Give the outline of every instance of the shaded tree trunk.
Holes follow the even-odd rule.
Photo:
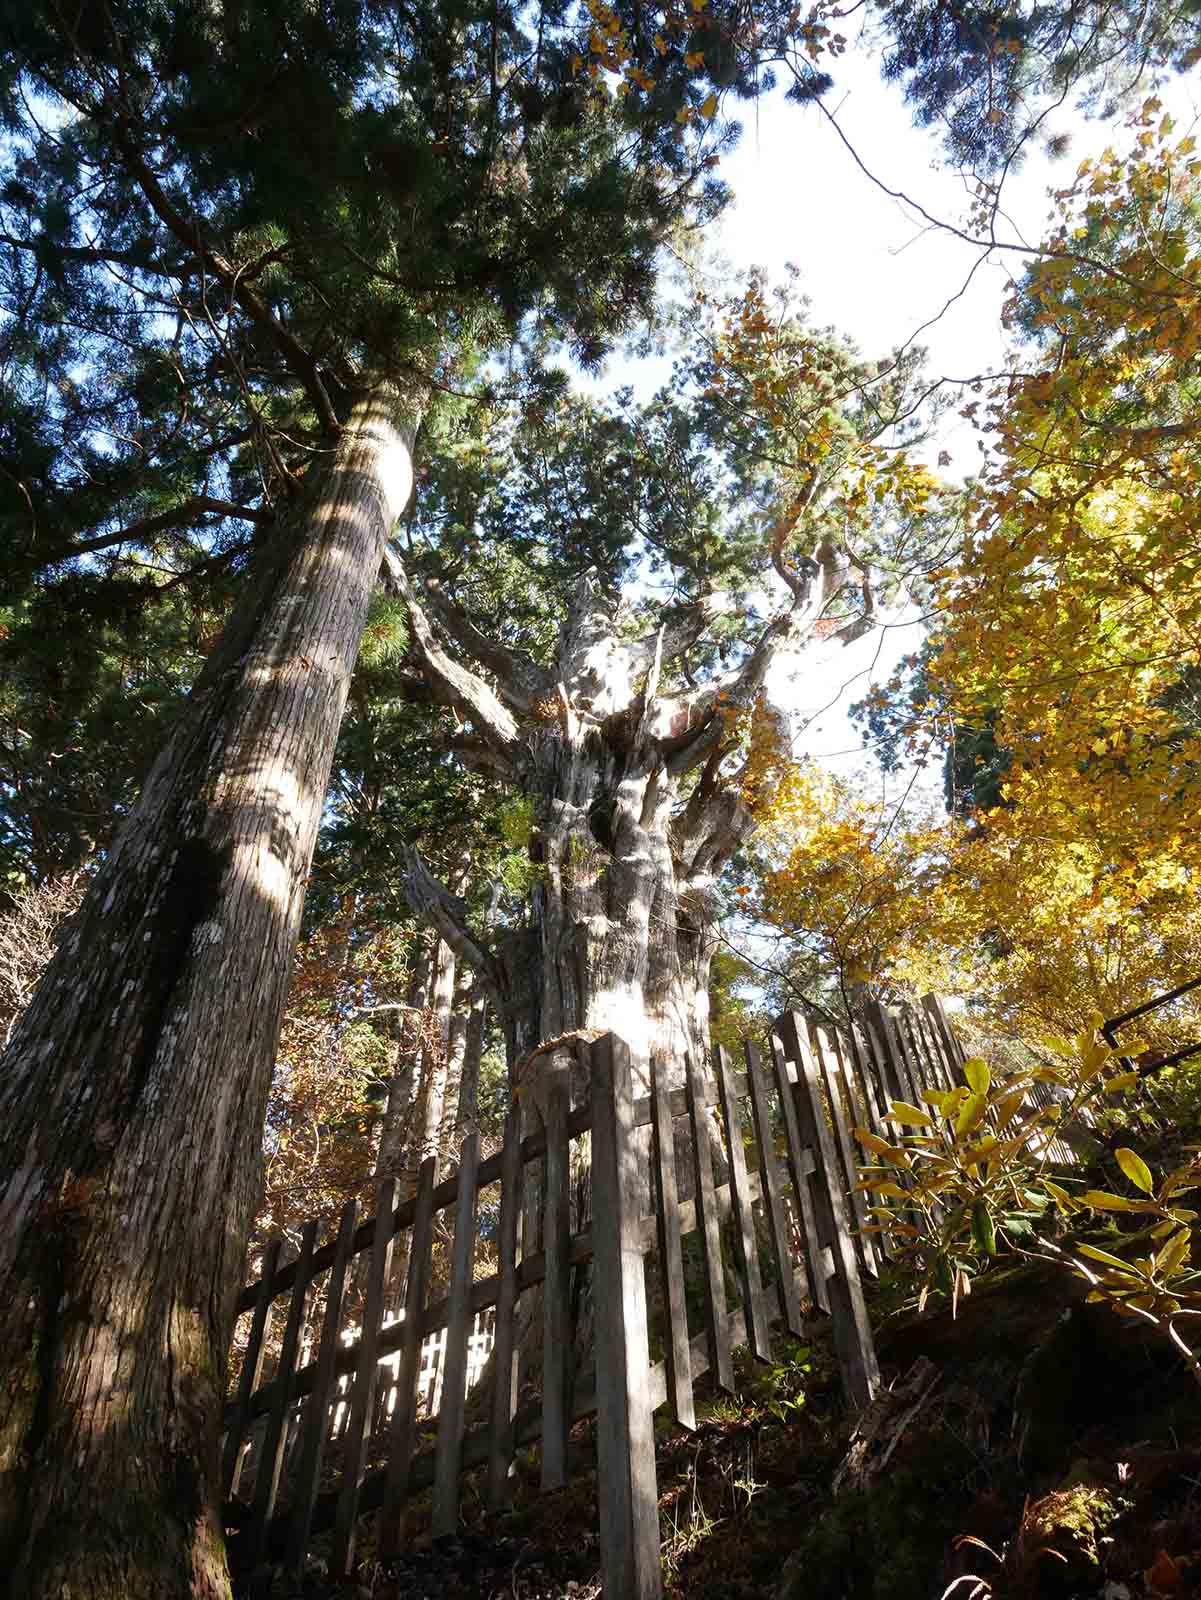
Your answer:
[[[244,597],[4,1055],[0,1111],[0,1561],[15,1596],[81,1600],[216,1600],[229,1594],[220,1511],[217,1444],[233,1310],[259,1187],[263,1116],[306,880],[345,699],[385,541],[412,488],[413,421],[395,396],[382,390],[357,404],[323,475],[263,556]]]
[[[421,951],[417,956],[406,997],[407,1010],[396,1025],[396,1046],[377,1148],[373,1175],[377,1181],[389,1175],[403,1176],[405,1151],[410,1138],[413,1104],[413,1091],[420,1054],[419,1041],[430,976],[430,958]]]
[[[441,1167],[440,1139],[449,1068],[449,1048],[455,987],[456,959],[451,947],[440,939],[435,955],[432,999],[433,1026],[428,1035],[423,1052],[421,1085],[415,1116],[413,1138],[415,1167],[430,1155],[436,1157],[437,1167]]]
[[[465,965],[457,969],[455,989],[449,1022],[446,1080],[438,1139],[440,1164],[444,1169],[448,1161],[458,1158],[458,1146],[453,1135],[460,1122],[461,1092],[467,1048],[474,974]]]
[[[477,977],[469,991],[463,1046],[463,1056],[457,1097],[456,1126],[461,1131],[468,1131],[478,1118],[480,1078],[488,1011],[487,995],[484,984]]]

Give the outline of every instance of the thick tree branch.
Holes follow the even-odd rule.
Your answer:
[[[872,630],[876,621],[876,603],[875,586],[869,577],[864,577],[861,587],[863,606],[862,611],[831,636],[844,645],[849,645]]]
[[[634,742],[639,745],[649,734],[653,725],[653,710],[658,692],[663,658],[663,649],[664,629],[660,629],[654,637],[654,651],[642,697],[642,709]]]
[[[141,541],[170,528],[188,525],[202,514],[209,513],[265,525],[275,523],[275,513],[266,508],[246,507],[208,496],[192,496],[170,510],[132,523],[122,530],[80,541],[40,557],[40,564],[46,566],[125,543]]]
[[[172,273],[166,265],[135,251],[111,251],[89,246],[68,246],[40,236],[26,241],[0,232],[0,245],[38,254],[49,253],[63,261],[92,265],[113,264],[135,271],[146,272],[162,277],[171,277]]]
[[[678,837],[681,856],[679,881],[692,889],[713,887],[725,866],[739,848],[753,827],[753,816],[750,808],[742,798],[738,781],[716,781],[698,784],[674,829]]]
[[[669,614],[657,630],[641,639],[639,647],[648,662],[657,655],[662,663],[669,663],[677,659],[700,638],[713,619],[728,608],[728,596],[721,592],[713,592]]]
[[[503,977],[498,961],[483,941],[476,936],[467,923],[465,902],[436,880],[428,870],[419,851],[410,845],[404,849],[405,870],[401,880],[401,887],[414,913],[430,924],[455,954],[475,970],[499,1009],[502,1004]]]
[[[438,643],[416,598],[403,564],[395,551],[385,545],[384,564],[390,585],[403,600],[408,611],[414,644],[424,672],[438,699],[459,709],[473,724],[479,734],[493,750],[513,766],[519,743],[519,729],[515,718],[482,679],[450,658]]]
[[[456,735],[445,740],[442,745],[448,752],[457,756],[464,766],[474,771],[483,771],[500,777],[507,782],[516,783],[519,777],[517,770],[504,756],[492,748],[482,739],[469,735]]]
[[[525,654],[487,637],[451,600],[437,581],[431,578],[424,585],[429,604],[445,632],[457,642],[468,655],[495,676],[501,698],[518,711],[528,713],[553,690],[554,681],[551,674]]]
[[[673,775],[683,774],[707,759],[721,741],[726,727],[725,717],[721,714],[726,708],[744,710],[753,705],[776,658],[784,650],[792,646],[812,617],[795,608],[768,623],[751,653],[740,669],[707,686],[677,705],[676,718],[681,710],[687,710],[687,726],[695,727],[696,731],[674,739],[670,734],[662,740],[667,756],[668,771]]]

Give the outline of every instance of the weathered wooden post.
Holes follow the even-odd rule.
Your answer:
[[[545,1269],[543,1287],[542,1414],[542,1456],[541,1487],[545,1490],[563,1488],[568,1478],[567,1451],[571,1417],[574,1359],[571,1302],[570,1231],[570,1149],[568,1126],[570,1107],[570,1071],[556,1066],[543,1070],[543,1118],[547,1147],[544,1170],[542,1233]]]
[[[879,1386],[879,1373],[847,1211],[842,1177],[815,1062],[802,1020],[794,1013],[786,1013],[777,1020],[774,1030],[796,1071],[794,1102],[801,1140],[811,1148],[816,1160],[812,1196],[819,1246],[832,1250],[833,1268],[827,1284],[834,1342],[847,1398],[853,1406],[867,1406]]]
[[[645,1280],[638,1197],[645,1185],[634,1134],[634,1102],[628,1046],[611,1034],[591,1045],[593,1222],[596,1316],[598,1499],[603,1590],[606,1600],[658,1600],[662,1594],[655,1452],[650,1392]]]

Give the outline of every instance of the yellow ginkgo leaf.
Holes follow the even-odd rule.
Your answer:
[[[711,121],[716,112],[717,106],[717,97],[715,93],[710,93],[700,108],[700,115],[707,121]]]

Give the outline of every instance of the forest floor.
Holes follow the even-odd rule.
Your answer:
[[[737,1395],[698,1392],[698,1427],[691,1434],[657,1418],[661,1531],[666,1591],[684,1600],[1095,1600],[1186,1600],[1201,1595],[1201,1391],[1161,1335],[1084,1299],[1062,1274],[1036,1265],[997,1271],[981,1280],[953,1319],[948,1308],[919,1317],[888,1305],[888,1287],[878,1290],[874,1310],[883,1375],[897,1397],[875,1409],[878,1437],[834,1492],[851,1434],[829,1348],[820,1329],[808,1347],[789,1344],[774,1367],[739,1359]],[[468,1489],[458,1537],[433,1543],[417,1537],[398,1565],[378,1566],[367,1542],[355,1581],[332,1587],[316,1569],[303,1588],[275,1591],[289,1600],[352,1596],[362,1600],[594,1600],[599,1595],[595,1455],[590,1423],[573,1433],[574,1475],[564,1491],[540,1493],[536,1451],[519,1457],[511,1503],[491,1515]]]

